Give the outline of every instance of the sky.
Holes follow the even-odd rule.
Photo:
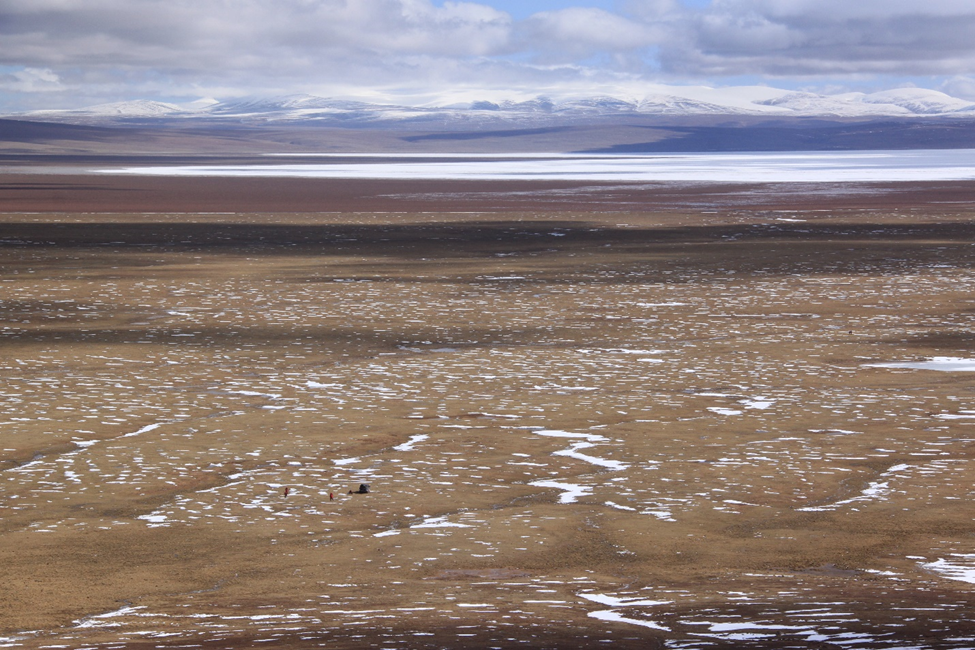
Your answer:
[[[0,112],[87,106],[100,103],[144,99],[186,104],[199,100],[306,93],[320,96],[415,105],[446,105],[484,99],[494,101],[608,95],[637,100],[661,85],[704,85],[712,87],[760,85],[830,94],[918,86],[975,101],[975,0],[74,0],[0,0]]]

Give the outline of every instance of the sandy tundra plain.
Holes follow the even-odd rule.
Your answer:
[[[504,184],[397,187],[278,181],[277,207],[247,200],[229,181],[10,176],[0,192],[0,401],[0,648],[975,648],[975,462],[975,275],[975,187],[964,183],[924,186],[575,187]],[[196,192],[208,195],[206,211],[167,211]],[[371,196],[329,203],[327,195],[361,191]],[[182,183],[186,192],[155,191],[165,182]]]

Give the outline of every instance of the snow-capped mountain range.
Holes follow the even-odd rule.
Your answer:
[[[241,99],[221,102],[202,100],[186,106],[147,100],[140,100],[98,105],[80,109],[36,111],[6,117],[44,121],[83,124],[172,121],[189,121],[267,124],[312,123],[337,126],[378,127],[395,125],[458,127],[505,125],[542,125],[599,121],[626,116],[717,116],[726,115],[780,117],[792,116],[841,118],[896,117],[975,117],[975,103],[932,90],[916,88],[905,88],[872,93],[850,93],[829,95],[781,90],[762,86],[725,88],[657,86],[640,99],[606,96],[553,99],[541,97],[525,101],[498,101],[478,100],[460,104],[417,106],[383,104],[300,95]]]

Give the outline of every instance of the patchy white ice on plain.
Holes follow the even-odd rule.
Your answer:
[[[628,618],[613,610],[600,610],[588,613],[589,617],[604,621],[620,623],[626,623],[668,632],[672,630],[665,626],[649,620]]]
[[[912,465],[898,464],[890,468],[880,476],[886,480],[873,481],[856,496],[824,505],[799,508],[796,510],[809,512],[816,511],[832,511],[848,505],[882,499],[890,493],[890,478],[901,476],[907,471],[913,469]]]
[[[155,430],[162,426],[162,423],[154,423],[141,428],[140,429],[121,436],[122,438],[135,437]]]
[[[309,380],[306,383],[306,387],[312,389],[335,389],[340,390],[344,388],[343,384],[333,383],[320,383]]]
[[[786,612],[779,611],[774,596],[770,602],[762,596],[741,591],[731,591],[716,593],[709,601],[719,615],[683,613],[680,601],[693,596],[684,590],[654,589],[653,593],[673,597],[667,600],[651,599],[629,593],[620,596],[598,593],[578,593],[577,597],[611,608],[589,612],[587,616],[598,620],[672,632],[676,637],[665,645],[674,648],[710,648],[718,641],[738,647],[750,647],[749,642],[775,643],[775,647],[804,647],[804,643],[826,644],[830,647],[876,647],[891,650],[928,649],[934,646],[906,644],[900,641],[896,631],[902,624],[897,623],[875,633],[860,631],[861,623],[842,601],[797,603]],[[667,626],[656,621],[666,616]],[[792,596],[795,592],[787,591],[781,596]],[[748,604],[749,608],[737,609],[740,604]],[[918,608],[904,608],[912,613]]]
[[[708,407],[707,410],[715,413],[720,415],[733,416],[740,415],[744,412],[738,409],[734,409],[723,407]]]
[[[952,554],[947,558],[940,558],[934,562],[920,563],[921,568],[931,571],[938,574],[947,579],[975,584],[975,554]]]
[[[278,394],[262,393],[263,392],[248,390],[236,390],[234,391],[227,391],[229,394],[246,396],[253,397],[263,397],[269,399],[280,399],[282,395]]]
[[[597,434],[591,434],[571,432],[562,430],[546,429],[537,429],[531,432],[536,435],[550,437],[576,439],[581,439],[591,443],[604,443],[610,441],[607,437]]]
[[[954,420],[975,419],[975,410],[966,409],[962,409],[958,414],[940,414],[933,416],[939,419],[948,420]]]
[[[608,348],[604,349],[581,349],[579,353],[588,354],[610,353],[621,354],[644,355],[651,355],[662,354],[666,352],[666,350],[654,349],[640,349],[618,348]]]
[[[556,489],[564,491],[559,498],[559,502],[565,504],[575,503],[581,497],[591,495],[593,488],[576,484],[559,481],[549,480],[530,481],[529,485]]]
[[[116,610],[96,615],[89,616],[75,621],[75,628],[81,629],[86,628],[111,627],[115,627],[121,624],[115,622],[111,622],[111,619],[127,616],[146,608],[139,606],[126,606]]]
[[[162,514],[149,513],[151,514],[141,515],[136,518],[148,522],[148,527],[158,527],[167,526],[167,515]]]
[[[906,150],[902,151],[854,151],[832,152],[648,154],[638,155],[591,154],[513,155],[500,160],[482,156],[480,160],[448,160],[406,162],[390,157],[384,161],[343,162],[312,164],[287,164],[137,167],[98,169],[101,173],[168,176],[209,176],[409,179],[526,180],[652,182],[673,181],[730,182],[869,182],[975,180],[975,153],[971,150]]]
[[[597,446],[593,443],[585,442],[578,442],[570,446],[570,448],[553,452],[553,455],[570,457],[599,466],[616,471],[621,471],[627,469],[629,465],[620,461],[602,458],[586,454],[579,453],[580,449],[591,448]]]
[[[470,528],[471,526],[467,524],[456,522],[449,522],[446,516],[440,516],[438,517],[428,517],[416,524],[411,525],[410,528],[422,529],[425,528]]]
[[[642,607],[672,604],[673,600],[654,600],[637,597],[622,598],[606,594],[590,593],[580,593],[579,596],[587,600],[615,608],[620,607]]]
[[[749,399],[744,399],[739,402],[747,409],[764,410],[770,408],[775,402],[776,400],[759,397]]]
[[[672,284],[635,269],[631,283],[613,269],[592,268],[592,281],[543,288],[559,295],[558,309],[534,296],[543,289],[531,282],[482,282],[467,295],[452,284],[441,295],[429,282],[294,282],[195,280],[196,300],[231,331],[242,325],[293,332],[294,342],[282,356],[235,342],[207,345],[203,312],[181,308],[168,315],[200,334],[140,356],[89,355],[82,366],[65,363],[55,348],[28,359],[7,355],[0,384],[8,413],[0,421],[11,458],[1,467],[3,516],[20,517],[31,534],[133,526],[175,528],[216,525],[246,536],[251,529],[286,536],[325,548],[348,540],[349,562],[365,562],[363,546],[382,547],[392,590],[401,572],[438,562],[461,567],[460,557],[491,562],[557,549],[547,517],[630,527],[669,539],[684,518],[716,517],[727,527],[778,511],[820,508],[854,523],[859,513],[903,503],[911,513],[963,507],[971,500],[970,432],[975,410],[964,385],[933,373],[899,385],[870,384],[862,367],[828,362],[838,332],[886,327],[902,338],[957,322],[941,316],[946,295],[973,294],[975,282],[966,267],[921,266],[905,260],[857,278],[783,275],[774,268],[747,281],[674,259]],[[496,581],[497,599],[484,601],[486,591],[458,593],[466,601],[436,607],[447,617],[479,607],[513,608],[511,623],[545,626],[561,606],[588,613],[591,628],[654,635],[656,625],[671,628],[675,648],[702,648],[779,636],[798,647],[813,641],[837,647],[892,647],[899,626],[917,628],[913,611],[895,615],[883,638],[849,615],[852,605],[823,601],[823,592],[798,593],[820,579],[812,573],[785,582],[782,593],[714,596],[715,613],[695,611],[691,595],[658,589],[609,593],[623,585],[592,584],[596,598],[573,598],[580,588],[550,583],[544,573]],[[327,632],[411,615],[361,599],[350,576],[337,574],[299,619],[223,615],[195,603],[187,616],[201,635],[183,641],[201,644],[228,634],[283,634],[296,626]],[[419,330],[411,342],[371,356],[323,363],[315,336],[318,326],[383,331],[404,303]],[[975,561],[960,542],[911,559],[916,570],[893,576],[865,568],[871,579],[912,594],[948,580],[974,581]],[[124,518],[80,519],[78,505],[166,493],[170,496]],[[162,637],[170,624],[162,615],[120,611],[99,621],[132,636]],[[870,304],[878,298],[928,301],[927,320],[886,308],[855,317],[837,306]],[[756,345],[754,354],[715,353],[709,342],[726,331],[727,314],[756,314],[735,324],[734,338]],[[423,328],[476,310],[491,327],[484,335]],[[969,369],[970,359],[893,357],[856,347],[861,361],[903,358],[952,370]],[[963,584],[958,597],[945,593],[937,624],[948,627],[967,606]],[[514,329],[538,333],[539,345],[478,345]],[[98,285],[106,303],[122,295],[149,302],[149,281],[120,289]],[[611,318],[620,335],[600,339],[580,314]],[[821,321],[794,312],[803,299],[824,302]],[[13,281],[4,287],[4,299],[35,299]],[[972,642],[933,636],[944,647],[975,647]],[[371,484],[370,495],[346,494],[362,481]],[[52,508],[53,518],[31,521],[38,508]],[[18,440],[44,441],[19,454]],[[422,543],[423,557],[397,549]],[[348,526],[347,514],[373,517]],[[499,266],[495,278],[517,277]]]
[[[565,449],[552,452],[552,456],[570,457],[612,471],[623,471],[631,466],[626,463],[579,452],[583,449],[588,449],[610,442],[610,438],[597,434],[576,433],[567,431],[550,429],[537,429],[531,432],[541,436],[558,438],[579,439],[579,442],[575,442]],[[528,484],[541,487],[551,487],[563,490],[559,503],[575,503],[578,498],[592,494],[593,488],[573,483],[568,483],[561,481],[546,480],[544,481],[533,481]]]
[[[416,444],[428,440],[430,436],[426,434],[418,434],[410,437],[410,438],[407,442],[393,447],[394,450],[403,452],[408,451],[413,451]]]
[[[975,359],[969,359],[954,357],[942,357],[933,357],[925,361],[901,362],[888,362],[863,364],[868,367],[929,370],[947,372],[975,372]]]

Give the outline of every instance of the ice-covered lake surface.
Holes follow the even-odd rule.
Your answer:
[[[481,180],[649,182],[686,181],[743,183],[766,182],[813,183],[975,180],[975,150],[950,150],[859,151],[759,153],[627,154],[531,154],[494,156],[463,154],[392,155],[302,154],[302,158],[321,158],[321,162],[288,163],[286,154],[272,155],[273,163],[237,165],[152,166],[100,169],[104,173],[175,176],[213,176]]]
[[[117,224],[98,245],[53,245],[66,226],[55,218],[35,237],[7,241],[0,293],[3,326],[0,504],[7,561],[47,548],[84,550],[64,561],[100,567],[76,581],[102,598],[57,629],[18,628],[0,636],[0,647],[303,647],[462,648],[574,647],[972,648],[973,630],[975,354],[965,350],[973,322],[971,242],[921,230],[906,241],[895,225],[871,223],[869,256],[863,233],[840,220],[809,240],[810,223],[822,214],[794,212],[747,215],[706,241],[660,245],[660,233],[621,218],[557,225],[512,218],[466,249],[457,231],[417,225],[419,235],[436,243],[420,252],[396,241],[402,224],[383,219],[333,231],[320,224],[322,244],[301,244],[303,231],[216,223],[208,245],[197,230],[158,223],[158,243],[141,239],[156,216],[142,214],[138,225]],[[30,568],[37,584],[63,584],[73,579],[58,563]],[[151,546],[137,563],[117,540]],[[11,599],[32,593],[30,583],[9,580]],[[364,482],[370,494],[348,494]]]

